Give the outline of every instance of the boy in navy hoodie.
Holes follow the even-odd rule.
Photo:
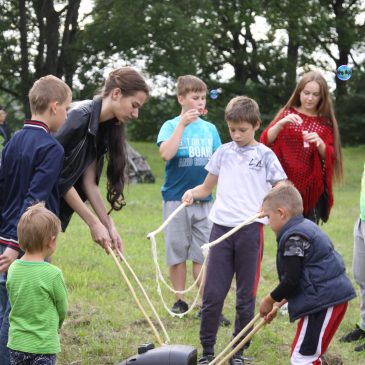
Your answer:
[[[263,298],[260,305],[260,313],[266,320],[271,321],[276,314],[272,307],[288,303],[288,309],[291,322],[299,319],[296,335],[291,348],[291,365],[298,365],[321,364],[321,357],[326,351],[333,337],[345,314],[349,300],[353,299],[356,295],[352,285],[346,274],[345,266],[341,257],[334,247],[328,236],[314,223],[303,217],[303,204],[301,196],[297,189],[289,182],[281,182],[268,193],[263,201],[263,213],[268,216],[271,229],[276,233],[278,245],[277,254],[277,266],[280,282],[276,288],[268,295]]]
[[[10,305],[6,288],[6,281],[7,271],[10,265],[21,253],[18,242],[17,233],[17,225],[21,216],[29,206],[36,202],[43,201],[49,210],[58,215],[59,207],[58,180],[63,163],[64,153],[63,148],[60,144],[50,133],[56,131],[65,121],[68,108],[71,102],[71,90],[63,81],[53,75],[48,75],[37,80],[29,92],[30,107],[32,115],[31,120],[24,120],[24,127],[14,135],[3,150],[0,174],[0,365],[10,365],[9,352],[7,346],[8,338]]]

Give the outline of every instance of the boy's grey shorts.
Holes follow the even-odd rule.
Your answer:
[[[209,241],[212,223],[208,218],[209,212],[214,202],[210,201],[208,202],[198,202],[186,207],[179,212],[165,228],[164,232],[166,249],[166,262],[168,266],[175,265],[190,260],[196,263],[203,264],[204,258],[201,250],[201,246]],[[180,201],[163,201],[163,215],[165,221],[171,214],[181,203]]]

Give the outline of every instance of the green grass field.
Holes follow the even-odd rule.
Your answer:
[[[102,249],[92,242],[88,227],[75,215],[66,233],[61,234],[53,263],[62,268],[69,291],[69,300],[70,308],[68,317],[62,329],[62,351],[58,357],[58,365],[98,365],[115,364],[137,352],[138,345],[145,342],[157,342],[153,333],[136,304],[123,278],[111,257],[106,255]],[[113,212],[113,217],[124,240],[126,258],[142,282],[157,310],[169,334],[173,344],[188,344],[197,348],[200,356],[199,331],[199,321],[195,316],[195,311],[187,317],[182,319],[170,317],[164,309],[156,291],[155,274],[150,243],[146,238],[147,233],[156,229],[162,222],[162,207],[160,189],[163,179],[164,164],[160,159],[157,147],[151,143],[133,143],[133,145],[147,160],[156,178],[156,184],[140,184],[127,187],[125,193],[127,205],[121,212]],[[335,205],[328,223],[322,226],[332,239],[336,248],[343,256],[352,281],[351,268],[353,241],[352,233],[354,223],[359,213],[359,203],[360,181],[365,155],[365,146],[344,149],[346,177],[345,185],[335,190]],[[290,323],[287,316],[279,315],[272,323],[257,333],[246,355],[253,356],[255,365],[289,364],[289,354],[290,346],[297,324]],[[341,335],[353,328],[359,317],[359,300],[357,298],[351,302],[346,316],[329,349],[326,359],[328,364],[360,365],[365,363],[365,353],[357,353],[353,352],[354,344],[342,344],[338,340]],[[276,243],[271,230],[265,229],[265,249],[258,295],[258,301],[273,288],[277,281],[275,262],[275,253]],[[218,354],[231,339],[232,328],[219,328],[216,350]],[[231,290],[226,300],[224,311],[229,320],[234,321],[234,281]],[[167,270],[164,263],[164,247],[163,238],[160,234],[157,238],[160,262],[167,278]],[[172,305],[174,301],[174,295],[165,289],[164,294],[167,301]],[[135,287],[140,299],[148,311],[148,307],[139,290]],[[188,294],[188,301],[192,302],[195,292]],[[189,264],[189,283],[192,283],[190,268]],[[100,185],[105,189],[105,180]]]

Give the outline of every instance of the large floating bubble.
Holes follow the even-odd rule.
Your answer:
[[[350,67],[347,65],[342,65],[340,66],[339,66],[336,72],[337,77],[341,80],[345,81],[349,79],[352,75],[352,71]]]
[[[216,100],[218,98],[219,94],[218,90],[214,89],[213,88],[210,92],[210,98],[214,100]]]

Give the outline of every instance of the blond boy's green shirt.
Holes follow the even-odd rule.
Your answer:
[[[360,203],[360,217],[362,221],[365,221],[365,162],[364,164],[364,168],[362,176],[361,184]]]
[[[9,335],[8,346],[11,350],[40,354],[55,354],[60,352],[60,347],[59,330],[65,318],[68,309],[67,292],[62,273],[59,268],[46,262],[29,262],[16,259],[9,269],[7,280],[7,287],[11,306]]]

